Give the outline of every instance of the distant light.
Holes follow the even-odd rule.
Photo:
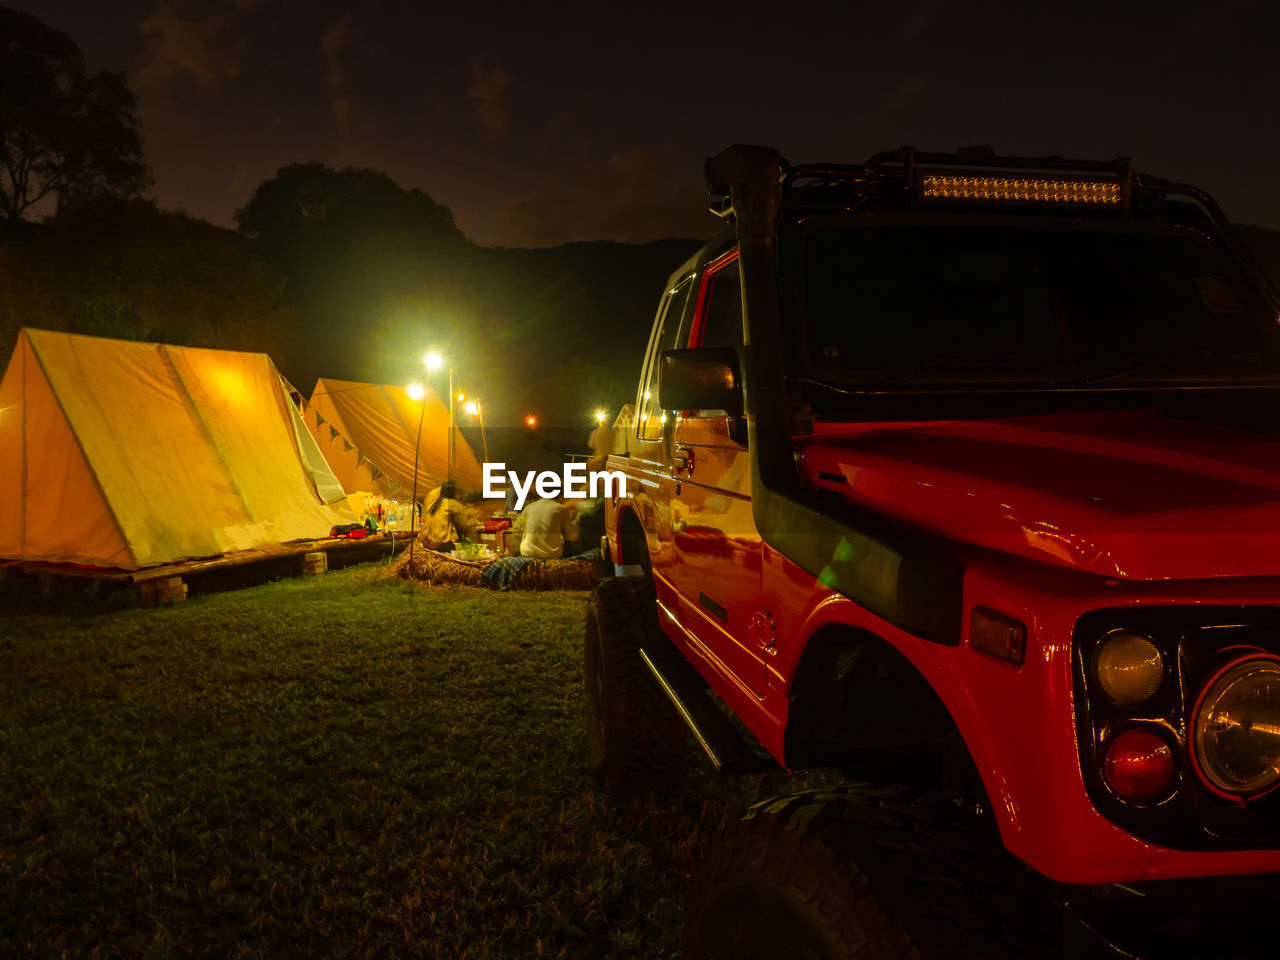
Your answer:
[[[602,410],[597,410],[594,415],[596,422],[602,424],[607,418],[607,413]]]
[[[468,413],[475,415],[479,414],[479,407],[477,402],[473,400],[469,403],[468,403],[466,408]]]
[[[650,392],[649,390],[646,390],[643,396],[644,400],[648,401],[651,397]]]
[[[531,427],[535,427],[537,423],[537,420],[536,416],[531,415],[527,416],[525,421],[527,426]]]
[[[441,368],[443,364],[443,359],[438,353],[430,352],[425,355],[424,360],[426,367],[430,370],[436,370]]]
[[[408,386],[407,391],[410,398],[415,401],[420,401],[424,398],[425,394],[423,387],[419,384],[415,383]]]
[[[465,401],[465,396],[463,392],[459,392],[457,395],[457,399],[460,403]]]

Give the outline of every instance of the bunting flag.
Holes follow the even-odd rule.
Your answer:
[[[330,425],[331,440],[335,440],[339,437],[339,433],[334,426]]]
[[[355,448],[352,444],[344,438],[342,440],[344,447],[344,452],[347,453],[351,452]]]
[[[318,411],[316,412],[317,430],[321,426],[328,422]]]
[[[365,464],[367,460],[367,458],[362,452],[358,452],[357,457],[357,468]]]
[[[369,469],[371,478],[376,481],[384,474],[374,465],[369,463]]]

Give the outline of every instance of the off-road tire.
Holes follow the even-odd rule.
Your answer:
[[[994,960],[1055,955],[1043,942],[1052,934],[1052,915],[1027,912],[1028,872],[1000,846],[991,822],[941,800],[914,797],[906,788],[874,789],[862,786],[844,786],[767,801],[756,805],[715,839],[692,881],[685,913],[682,952],[684,960],[937,960]]]
[[[596,584],[587,611],[584,650],[587,713],[595,774],[614,795],[675,786],[684,776],[687,728],[638,654],[643,641],[660,636],[653,580],[646,577],[620,577],[603,579]]]

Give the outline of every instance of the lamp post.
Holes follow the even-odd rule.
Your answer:
[[[417,499],[418,471],[422,426],[425,413],[425,403],[426,389],[415,384],[408,388],[409,396],[420,403],[420,413],[415,446],[413,491],[410,505],[411,517],[410,540],[410,561],[412,565],[416,544],[416,520],[418,513]],[[426,380],[428,389],[431,371],[439,368],[443,362],[439,354],[433,352],[427,354],[424,358],[427,374]]]
[[[473,398],[467,408],[469,413],[478,417],[482,439],[482,446],[485,463],[489,460],[487,448],[487,441],[485,433],[483,417],[483,409],[479,401]]]
[[[455,460],[455,435],[456,431],[454,405],[454,387],[453,366],[449,367],[449,388],[450,394],[447,473],[449,479],[453,479]]]

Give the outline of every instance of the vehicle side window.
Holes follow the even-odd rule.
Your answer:
[[[735,261],[715,272],[709,279],[710,288],[704,302],[700,328],[694,346],[742,348],[744,340],[739,264]],[[728,414],[723,410],[698,410],[689,412],[692,417],[722,417]]]
[[[743,323],[738,262],[736,261],[715,273],[711,279],[712,283],[704,310],[699,341],[695,346],[712,347],[741,347],[743,343]]]
[[[663,350],[675,348],[681,341],[685,308],[692,285],[692,278],[687,278],[669,292],[663,305],[658,330],[652,344],[638,406],[638,414],[636,418],[637,436],[643,440],[661,440],[663,433],[664,415],[658,404],[658,358]]]

